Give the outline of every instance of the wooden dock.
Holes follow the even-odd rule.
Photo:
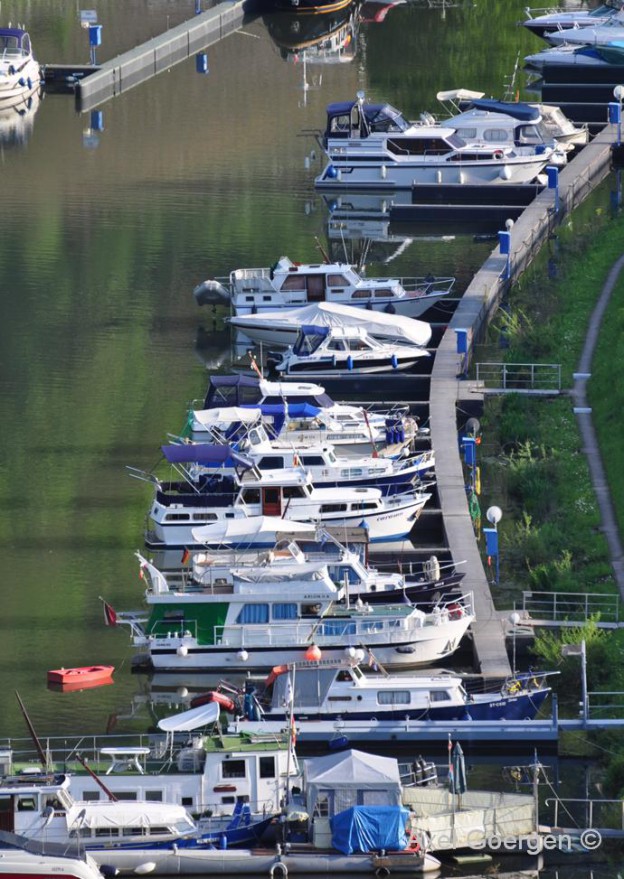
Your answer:
[[[500,677],[511,672],[505,644],[504,622],[496,611],[469,511],[464,475],[458,442],[458,424],[467,420],[461,415],[467,396],[476,401],[480,396],[478,388],[463,380],[471,360],[473,348],[493,316],[508,285],[526,269],[562,218],[580,204],[610,171],[611,147],[617,136],[616,126],[608,125],[559,174],[558,212],[556,208],[554,190],[543,190],[524,211],[511,228],[511,252],[508,259],[496,248],[473,279],[463,296],[438,347],[431,376],[430,395],[430,424],[432,445],[436,452],[436,469],[437,487],[447,543],[452,557],[466,560],[466,574],[461,589],[473,592],[477,620],[472,629],[476,665],[483,675]],[[465,355],[458,354],[456,330],[467,330],[468,350]]]
[[[139,46],[100,65],[98,70],[76,82],[76,103],[78,111],[87,112],[99,106],[104,102],[144,82],[153,76],[170,68],[239,29],[244,20],[244,0],[233,0],[233,2],[225,2],[177,26]]]

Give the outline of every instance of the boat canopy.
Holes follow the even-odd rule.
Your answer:
[[[252,424],[260,420],[262,414],[259,408],[255,407],[248,408],[231,406],[209,409],[195,410],[193,414],[196,421],[203,426],[208,428],[219,425],[237,423]]]
[[[356,805],[333,816],[330,820],[332,835],[332,847],[346,855],[386,850],[401,851],[407,848],[408,841],[405,829],[412,813],[402,806],[388,806],[374,805],[366,806]]]
[[[221,465],[227,467],[241,467],[245,469],[250,469],[254,466],[252,461],[247,457],[235,451],[230,447],[226,445],[202,443],[185,443],[161,446],[165,458],[169,463],[216,465]]]
[[[453,101],[454,102],[463,102],[476,100],[484,97],[485,93],[462,88],[449,90],[437,92],[436,99],[441,102]]]
[[[300,327],[331,327],[364,326],[370,336],[405,340],[417,345],[426,346],[431,338],[431,326],[426,322],[405,316],[374,311],[343,304],[323,301],[294,309],[245,316],[243,324],[255,324],[296,330]],[[399,283],[388,279],[387,283]]]
[[[540,117],[540,113],[537,108],[525,103],[517,102],[506,102],[493,99],[480,98],[471,101],[471,105],[475,108],[489,112],[507,115],[521,122],[537,122]]]
[[[159,729],[168,732],[176,732],[189,731],[217,722],[221,708],[217,702],[210,702],[205,705],[160,720],[158,724]]]
[[[327,123],[325,137],[348,137],[353,130],[360,130],[364,135],[372,133],[403,132],[410,128],[410,124],[399,110],[388,104],[361,103],[357,101],[339,102],[329,104],[326,109],[327,117]]]

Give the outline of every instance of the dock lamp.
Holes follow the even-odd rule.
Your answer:
[[[502,510],[497,506],[490,506],[486,512],[486,518],[493,526],[493,528],[483,528],[483,533],[486,540],[486,550],[488,558],[488,566],[491,566],[493,558],[495,562],[495,576],[494,583],[498,585],[500,576],[499,557],[499,547],[497,526],[502,518]]]

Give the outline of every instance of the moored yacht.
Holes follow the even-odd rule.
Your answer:
[[[439,124],[409,122],[399,111],[387,104],[366,103],[362,92],[356,100],[331,104],[327,108],[327,123],[321,142],[329,161],[314,183],[318,189],[390,189],[430,184],[447,185],[476,185],[514,183],[526,183],[535,179],[551,160],[555,149],[541,144],[536,147],[469,142],[458,135],[452,121]]]
[[[570,28],[600,25],[605,23],[618,11],[622,8],[622,0],[606,0],[592,9],[585,8],[568,10],[561,8],[547,10],[526,8],[528,18],[522,23],[528,29],[539,36],[543,36],[548,31],[565,30]]]
[[[23,27],[0,27],[0,108],[16,102],[24,101],[38,90],[41,82],[40,67],[33,55],[31,43],[29,35]]]
[[[229,279],[206,280],[195,288],[194,294],[199,304],[229,304],[236,316],[264,313],[278,309],[299,308],[308,304],[324,302],[345,305],[412,317],[417,317],[433,304],[449,293],[455,281],[453,277],[366,278],[351,265],[339,262],[298,263],[282,255],[272,267],[236,269],[230,273]]]
[[[430,356],[426,348],[405,342],[382,341],[371,336],[365,327],[324,327],[303,325],[294,346],[281,355],[269,355],[268,362],[283,376],[315,376],[342,377],[361,374],[391,373],[411,369],[422,359]]]

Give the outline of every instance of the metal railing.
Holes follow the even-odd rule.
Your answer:
[[[599,827],[619,831],[624,831],[624,800],[618,799],[562,798],[546,798],[545,803],[546,808],[553,807],[553,826],[557,827],[566,826],[566,818],[569,826],[574,822],[576,827],[584,830]]]
[[[587,693],[588,705],[588,715],[592,718],[609,718],[616,719],[624,717],[624,691],[591,691]]]
[[[583,623],[596,614],[600,615],[599,625],[603,623],[615,624],[619,622],[619,597],[615,595],[606,595],[590,593],[545,592],[526,591],[522,592],[522,612],[536,619],[555,621],[569,621]]]
[[[561,390],[561,364],[521,363],[503,363],[485,362],[476,364],[476,380],[484,383],[486,387],[497,388],[506,391],[524,391],[528,390],[557,391]]]

